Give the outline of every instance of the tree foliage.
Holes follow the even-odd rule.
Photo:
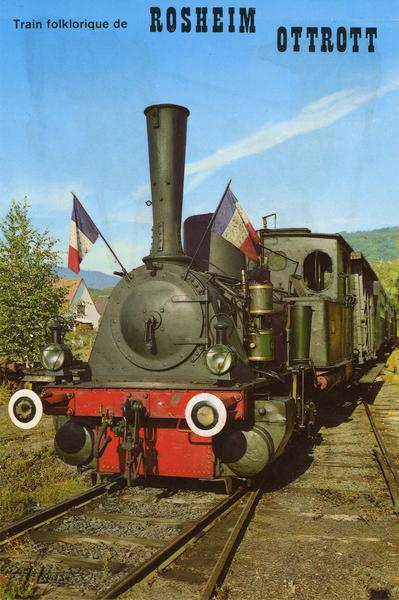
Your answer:
[[[389,295],[396,309],[399,310],[399,259],[386,261],[380,260],[371,264],[375,272],[381,281],[384,288]]]
[[[41,232],[33,227],[28,212],[29,207],[26,200],[22,202],[13,201],[0,226],[0,355],[26,362],[33,362],[39,358],[40,352],[47,340],[46,325],[62,311],[62,305],[65,299],[65,290],[55,288],[53,284],[58,279],[57,270],[59,255],[55,248],[56,240],[50,237],[47,230]]]
[[[362,253],[370,263],[375,272],[381,281],[384,288],[388,293],[397,310],[399,309],[399,227],[395,226],[367,231],[345,232],[340,233],[353,248],[353,249]]]
[[[346,232],[340,233],[355,250],[362,252],[369,262],[376,262],[381,260],[386,261],[394,261],[399,258],[399,247],[397,243],[399,236],[399,227],[390,227],[366,231]]]

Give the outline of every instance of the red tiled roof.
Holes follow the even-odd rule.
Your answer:
[[[66,302],[69,306],[72,302],[75,295],[83,279],[81,278],[77,279],[69,278],[61,278],[53,284],[57,288],[62,288],[67,290],[66,298]]]

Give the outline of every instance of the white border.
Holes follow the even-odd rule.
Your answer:
[[[43,415],[43,406],[40,397],[36,393],[31,390],[27,389],[19,390],[12,395],[9,401],[8,408],[8,413],[10,418],[14,425],[22,429],[30,429],[36,426],[40,421]],[[30,398],[33,402],[36,408],[36,413],[33,419],[26,423],[20,422],[16,417],[14,413],[14,406],[17,400],[22,397],[26,397]]]
[[[185,418],[189,427],[193,432],[202,437],[211,437],[217,434],[222,430],[226,423],[227,417],[227,412],[224,404],[218,397],[208,392],[200,393],[192,397],[187,404],[185,410]],[[198,402],[205,402],[214,408],[218,415],[218,420],[215,426],[210,429],[200,429],[192,420],[191,416],[193,409]]]

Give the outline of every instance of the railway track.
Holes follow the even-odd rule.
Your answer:
[[[157,488],[122,488],[123,480],[119,477],[109,484],[96,486],[74,498],[19,520],[0,530],[0,571],[19,580],[25,589],[31,589],[34,597],[49,598],[116,598],[156,571],[170,563],[213,529],[218,531],[219,546],[222,541],[222,555],[215,564],[209,563],[209,576],[205,575],[203,598],[210,598],[241,531],[260,494],[259,490],[250,490],[246,487],[239,487],[231,496],[221,496],[214,493],[185,490],[168,490]],[[232,534],[228,528],[233,522],[235,526]]]
[[[320,428],[315,443],[307,453],[295,446],[271,468],[266,482],[256,489],[240,488],[230,497],[200,491],[133,488],[120,490],[121,480],[93,488],[77,499],[19,521],[0,531],[0,569],[29,583],[38,598],[131,598],[137,600],[176,597],[210,599],[228,574],[222,591],[226,598],[288,598],[361,597],[354,581],[340,589],[343,571],[359,559],[370,564],[370,555],[384,557],[376,566],[374,578],[390,569],[394,574],[399,552],[399,533],[394,512],[397,508],[399,448],[399,400],[396,388],[374,384],[366,378],[360,385],[360,395],[350,400],[337,402],[334,411],[326,407],[321,409]],[[315,574],[322,573],[321,559],[327,561],[329,576],[322,575],[322,586]],[[382,583],[364,582],[364,589],[380,591]],[[235,555],[246,526],[247,533]]]

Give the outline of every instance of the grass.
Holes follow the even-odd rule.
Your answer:
[[[13,389],[3,383],[0,387],[0,526],[6,522],[15,520],[27,513],[72,497],[85,490],[90,485],[86,478],[78,473],[75,467],[68,466],[57,457],[53,448],[54,431],[52,417],[44,416],[36,428],[29,430],[20,430],[10,420],[5,406]],[[15,600],[35,597],[35,589],[39,573],[35,572],[35,562],[32,570],[28,568],[27,575],[16,576],[0,572],[0,600]],[[29,540],[18,538],[12,542],[10,551],[14,551],[20,556],[26,553],[27,559],[32,556]]]
[[[16,600],[36,597],[35,590],[40,574],[40,564],[34,562],[31,566],[27,568],[26,573],[18,575],[4,573],[0,575],[0,598],[3,600]],[[32,547],[32,541],[26,536],[22,536],[10,541],[6,548],[11,558],[30,560],[34,551]]]
[[[383,376],[385,383],[399,383],[399,348],[396,348],[390,355],[387,361]]]
[[[13,389],[4,382],[0,386],[0,523],[9,520],[13,520],[36,508],[52,504],[77,494],[88,486],[82,476],[78,475],[75,467],[68,466],[59,459],[55,453],[53,446],[54,432],[51,417],[44,416],[38,426],[31,430],[21,430],[10,421],[6,407]],[[78,327],[75,332],[69,332],[67,342],[71,345],[74,355],[84,360],[88,359],[97,331]]]
[[[89,289],[90,294],[93,299],[94,300],[100,296],[104,296],[109,297],[111,294],[114,288],[112,287],[108,287],[110,288],[104,288],[100,289],[92,288]]]
[[[37,583],[38,576],[34,577],[29,573],[27,577],[20,577],[16,578],[13,576],[0,574],[0,598],[3,600],[13,600],[28,599],[34,597],[35,588]]]
[[[7,405],[11,394],[10,389],[7,383],[0,383],[0,405]]]
[[[67,466],[58,458],[50,445],[41,445],[32,451],[32,444],[27,443],[22,446],[15,444],[8,444],[6,450],[2,450],[0,456],[0,522],[4,521],[13,520],[35,509],[50,505],[72,496],[84,490],[87,486],[81,477],[77,477],[75,469]]]
[[[91,329],[77,326],[76,330],[68,332],[65,337],[65,343],[69,345],[75,358],[78,358],[84,361],[87,361],[90,355],[94,342],[97,333],[96,330]]]
[[[216,591],[215,600],[228,600],[229,596],[229,590],[228,586],[224,586],[220,587],[216,587]]]
[[[42,437],[42,439],[52,439],[53,435],[52,417],[45,416],[35,428],[30,430],[22,430],[12,423],[8,415],[8,412],[5,406],[0,407],[0,460],[5,448],[4,444],[5,442],[4,438],[9,438],[11,437],[15,438],[15,442],[19,445],[21,444],[26,436]]]
[[[5,408],[1,406],[0,419],[0,523],[17,518],[37,508],[52,504],[77,494],[85,489],[88,485],[82,476],[77,472],[76,468],[67,465],[61,461],[55,453],[53,446],[54,432],[52,418],[48,416],[44,416],[36,428],[29,430],[21,430],[12,423]]]
[[[67,466],[56,456],[52,446],[53,431],[50,417],[44,418],[39,426],[39,442],[23,439],[26,434],[10,423],[6,424],[7,415],[2,415],[0,422],[1,435],[15,434],[15,440],[5,443],[0,439],[0,524],[17,519],[25,514],[75,495],[87,488],[88,484],[77,472],[75,468]],[[14,600],[34,597],[38,577],[40,573],[35,571],[35,562],[33,568],[28,570],[26,575],[17,576],[4,573],[0,574],[0,600]],[[6,550],[20,557],[25,555],[28,560],[33,556],[30,540],[25,538],[16,538]]]

